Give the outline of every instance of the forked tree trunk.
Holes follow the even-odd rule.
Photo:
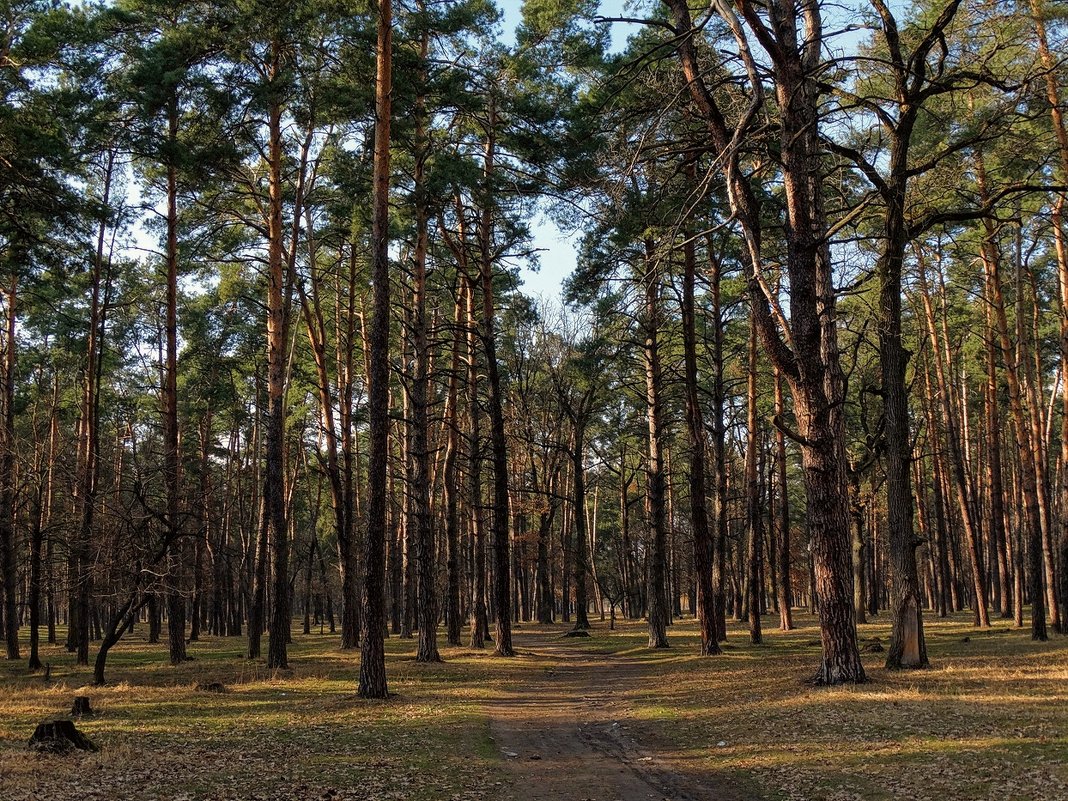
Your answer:
[[[675,46],[694,108],[705,124],[727,184],[730,207],[743,230],[752,311],[766,352],[791,386],[809,517],[815,585],[818,594],[823,655],[814,681],[825,685],[865,680],[857,644],[852,603],[843,406],[844,384],[838,348],[834,282],[823,197],[822,151],[817,110],[821,91],[816,81],[823,46],[821,13],[815,4],[798,5],[771,0],[772,28],[765,24],[756,5],[748,0],[719,4],[715,8],[725,21],[746,66],[752,101],[732,131],[706,82],[694,43],[691,13],[684,0],[667,0],[676,28]],[[747,134],[762,101],[763,85],[738,11],[769,53],[780,117],[781,171],[787,204],[788,230],[785,267],[789,278],[789,320],[765,285],[759,198],[740,165],[738,138]]]

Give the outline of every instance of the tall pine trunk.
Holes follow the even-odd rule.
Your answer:
[[[647,493],[652,539],[648,570],[648,644],[650,648],[668,648],[666,633],[669,614],[666,593],[667,569],[667,528],[666,481],[664,451],[664,422],[662,369],[660,350],[660,312],[659,283],[652,242],[646,239],[644,257],[640,279],[644,297],[644,306],[642,319],[646,386],[646,412],[648,427]]]
[[[389,415],[389,338],[390,318],[389,219],[390,137],[392,106],[392,0],[380,0],[377,26],[374,153],[372,212],[372,266],[373,312],[368,344],[368,375],[369,381],[368,412],[370,424],[369,438],[367,528],[365,539],[363,612],[359,695],[365,698],[388,698],[384,648],[385,608],[385,543],[387,527],[387,474]]]

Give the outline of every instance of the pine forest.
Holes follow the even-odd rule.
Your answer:
[[[760,801],[1058,801],[1068,794],[1068,1],[1031,0],[0,0],[0,657],[0,800],[412,801]]]

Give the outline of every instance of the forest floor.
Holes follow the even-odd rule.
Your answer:
[[[386,644],[392,699],[380,703],[355,697],[358,655],[337,650],[337,636],[294,634],[289,671],[273,671],[242,659],[243,641],[209,638],[189,646],[195,660],[172,669],[164,646],[144,643],[142,627],[113,651],[107,688],[86,687],[92,675],[56,645],[42,652],[52,666],[50,684],[25,673],[25,663],[0,662],[0,797],[1,801],[98,799],[386,801],[390,799],[637,801],[644,799],[823,801],[902,799],[1052,801],[1068,798],[1068,637],[1037,644],[1003,620],[986,632],[972,628],[968,614],[926,622],[931,670],[893,673],[881,669],[883,653],[864,655],[871,682],[857,687],[815,688],[803,682],[819,660],[818,631],[811,616],[798,612],[799,628],[789,634],[767,629],[764,646],[750,646],[746,630],[732,627],[725,655],[711,659],[696,656],[697,628],[687,619],[671,627],[667,651],[647,651],[643,624],[628,622],[612,633],[597,620],[590,638],[564,639],[567,626],[523,625],[516,630],[517,657],[506,661],[462,648],[444,648],[442,665],[415,664],[413,641],[393,637]],[[100,753],[60,757],[33,754],[24,747],[37,722],[68,712],[74,694],[88,694],[98,714],[77,723],[100,747]],[[861,639],[888,638],[882,621],[861,626]],[[216,680],[228,687],[224,695],[200,691],[196,686]]]

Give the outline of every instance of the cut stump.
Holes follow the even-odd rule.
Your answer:
[[[91,706],[89,696],[75,696],[70,715],[74,717],[93,716],[95,713]]]
[[[28,744],[30,749],[45,753],[64,754],[72,750],[80,750],[94,752],[98,751],[98,747],[75,727],[73,721],[64,719],[41,722],[36,729]]]
[[[228,691],[225,685],[217,681],[210,682],[197,684],[196,688],[198,691],[222,694]]]

